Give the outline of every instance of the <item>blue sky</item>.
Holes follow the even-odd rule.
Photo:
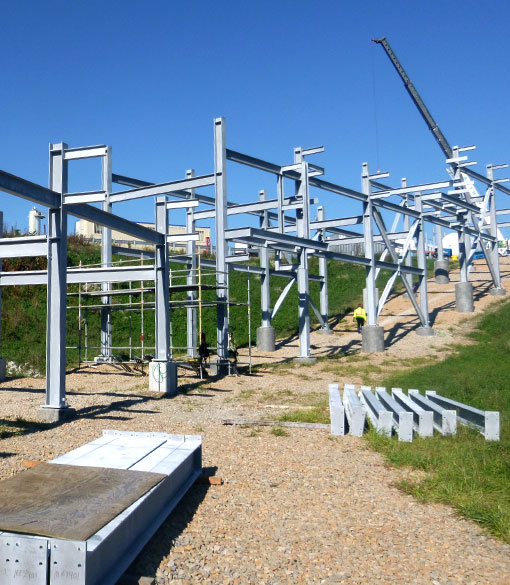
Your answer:
[[[325,179],[359,190],[361,163],[368,160],[371,168],[392,172],[389,180],[396,186],[405,175],[411,184],[445,179],[444,157],[381,48],[371,43],[371,38],[386,36],[451,145],[477,144],[473,158],[479,162],[477,169],[484,172],[486,163],[510,162],[508,105],[510,41],[508,36],[509,4],[503,1],[320,1],[154,1],[54,0],[50,2],[0,0],[2,27],[0,114],[0,168],[38,183],[48,185],[48,143],[64,141],[72,147],[99,144],[112,145],[114,172],[157,182],[180,179],[189,167],[199,174],[213,172],[213,118],[226,116],[228,147],[281,164],[292,163],[293,147],[325,145],[325,153],[312,158],[326,169]],[[254,172],[229,165],[229,199],[241,202],[255,199],[261,187],[274,194],[274,180]],[[98,162],[76,162],[70,167],[70,189],[74,191],[98,189],[101,175]],[[0,206],[7,224],[25,230],[30,203],[0,193]],[[320,197],[329,218],[359,213],[359,205],[331,195]],[[153,204],[146,200],[117,206],[115,211],[137,221],[153,221]],[[183,218],[176,214],[170,222],[183,224]]]

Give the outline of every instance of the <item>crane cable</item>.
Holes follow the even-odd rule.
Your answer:
[[[380,171],[380,161],[379,138],[379,126],[378,121],[377,98],[377,88],[375,68],[374,49],[375,48],[371,42],[371,59],[372,79],[373,99],[374,109],[375,131],[376,160],[378,172]]]

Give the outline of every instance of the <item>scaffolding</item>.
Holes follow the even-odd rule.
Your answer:
[[[76,350],[78,354],[78,368],[86,365],[110,364],[129,371],[129,365],[133,365],[143,373],[143,367],[153,359],[155,355],[145,352],[155,350],[155,345],[146,345],[145,311],[155,312],[156,300],[145,300],[146,295],[155,296],[155,287],[146,285],[144,281],[140,281],[140,287],[133,288],[133,281],[128,281],[128,288],[108,288],[108,302],[93,303],[95,298],[103,299],[105,293],[100,287],[100,283],[89,282],[79,283],[77,292],[67,291],[68,299],[77,299],[78,304],[67,304],[67,311],[77,311],[78,335],[78,345],[66,345],[66,350]],[[201,257],[197,252],[196,268],[176,270],[169,268],[169,344],[170,358],[183,367],[197,371],[194,358],[196,347],[174,345],[173,316],[175,310],[190,309],[198,313],[198,331],[202,332],[202,309],[217,306],[218,300],[204,300],[203,291],[217,291],[217,273],[209,267],[202,268]],[[89,311],[98,313],[106,309],[111,312],[121,311],[129,313],[129,341],[127,345],[107,345],[107,357],[99,354],[89,359],[89,352],[105,350],[105,345],[90,345],[89,340]],[[248,362],[236,362],[240,365],[246,365],[250,373],[252,368],[251,305],[250,273],[248,271],[247,286],[247,303],[226,300],[228,313],[233,306],[247,306],[248,340]],[[139,345],[133,344],[133,313],[140,313]],[[195,300],[172,299],[173,294],[194,292]],[[110,262],[112,267],[128,264],[133,265],[133,260],[118,260]],[[174,359],[174,353],[185,351],[189,359]],[[83,265],[80,261],[80,269],[97,267],[98,264]],[[147,259],[147,253],[139,259],[141,267]],[[113,320],[110,321],[111,334],[113,338]],[[188,327],[193,326],[194,320],[186,322]],[[196,284],[188,284],[191,275]],[[214,284],[206,283],[211,280]]]

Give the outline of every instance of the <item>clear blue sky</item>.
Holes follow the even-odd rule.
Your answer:
[[[359,190],[361,163],[368,160],[372,169],[390,170],[394,186],[406,175],[411,185],[445,178],[444,158],[380,46],[371,44],[371,38],[386,36],[451,144],[477,144],[474,157],[483,173],[486,163],[510,162],[508,105],[510,44],[508,32],[510,5],[504,1],[319,1],[182,1],[84,0],[80,1],[0,0],[2,21],[0,116],[0,168],[46,186],[48,179],[48,143],[65,141],[72,147],[99,144],[112,145],[114,172],[157,182],[179,179],[188,167],[200,174],[213,172],[213,118],[226,116],[228,147],[281,164],[292,163],[293,147],[325,145],[327,151],[313,160],[327,168],[326,179]],[[240,202],[255,198],[260,187],[274,194],[274,180],[229,165],[229,198]],[[100,174],[98,163],[74,162],[70,170],[70,188],[74,191],[99,188]],[[31,203],[0,193],[0,205],[7,225],[25,229]],[[153,204],[147,200],[116,207],[116,211],[135,221],[153,221]],[[327,196],[322,199],[328,218],[357,213],[360,207],[342,198]],[[172,223],[182,223],[182,216],[174,216]]]

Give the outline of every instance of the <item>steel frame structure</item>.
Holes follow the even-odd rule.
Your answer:
[[[294,149],[294,162],[281,166],[227,148],[225,118],[214,119],[214,173],[198,176],[189,169],[185,178],[157,184],[112,173],[112,149],[108,146],[70,148],[64,143],[50,145],[50,189],[0,171],[0,189],[48,208],[48,236],[0,238],[0,258],[41,255],[48,257],[48,271],[0,272],[0,286],[42,284],[48,286],[46,403],[41,409],[47,418],[56,420],[69,410],[65,393],[65,319],[67,283],[101,282],[103,297],[101,355],[107,362],[111,355],[111,283],[142,280],[155,282],[156,360],[169,363],[169,242],[187,240],[187,253],[171,259],[188,267],[189,302],[187,313],[189,355],[195,356],[198,336],[194,291],[196,223],[207,220],[214,221],[216,232],[216,259],[202,262],[217,272],[217,372],[228,365],[228,272],[233,269],[261,275],[262,333],[271,329],[271,322],[295,282],[298,293],[299,336],[299,362],[313,359],[310,349],[310,308],[317,315],[322,331],[329,333],[327,259],[365,266],[368,322],[367,335],[376,330],[378,343],[364,345],[364,351],[383,351],[384,344],[377,320],[396,279],[400,277],[420,322],[419,334],[433,335],[428,308],[425,230],[427,225],[458,232],[461,243],[460,261],[462,282],[467,282],[474,251],[481,242],[496,290],[502,292],[497,245],[497,218],[510,210],[496,208],[495,191],[507,191],[493,173],[506,165],[488,165],[487,177],[471,171],[464,152],[472,148],[454,148],[446,162],[451,166],[450,179],[426,184],[392,188],[381,182],[388,173],[371,174],[367,163],[363,163],[361,192],[322,179],[324,169],[308,160],[324,148]],[[103,226],[101,268],[67,268],[67,217],[72,215]],[[256,201],[239,204],[228,199],[227,163],[241,164],[275,176],[275,197],[261,190]],[[102,158],[102,189],[98,191],[68,193],[68,161],[93,157]],[[112,251],[133,256],[137,251],[112,246],[111,230],[120,231],[154,246],[154,265],[112,267]],[[319,201],[310,194],[325,192],[360,202],[360,215],[327,219],[323,205],[319,207],[316,219],[311,220],[311,206]],[[144,227],[113,212],[113,204],[149,197],[155,198],[155,231]],[[175,236],[168,235],[168,213],[177,208],[186,209],[187,234]],[[239,263],[248,259],[248,255],[229,255],[229,244],[237,242],[259,250],[260,266],[249,266]],[[259,217],[259,227],[229,228],[228,217],[243,214]],[[269,280],[278,275],[289,282],[271,308]],[[364,243],[364,257],[337,252],[338,243]],[[379,299],[376,283],[381,268],[393,272]],[[315,307],[310,298],[309,281],[320,282],[320,307]],[[309,274],[309,256],[319,258],[319,274]],[[483,197],[477,194],[472,177],[487,187]],[[416,240],[417,266],[411,264],[411,241]],[[214,188],[214,197],[198,192],[202,187]],[[385,245],[379,258],[374,249],[376,242]],[[399,254],[394,241],[399,239],[406,240]],[[122,185],[128,189],[113,192],[112,184]],[[291,194],[284,191],[287,182],[294,183]],[[400,218],[404,218],[402,231],[397,230]],[[274,269],[270,264],[270,254],[274,254]]]

